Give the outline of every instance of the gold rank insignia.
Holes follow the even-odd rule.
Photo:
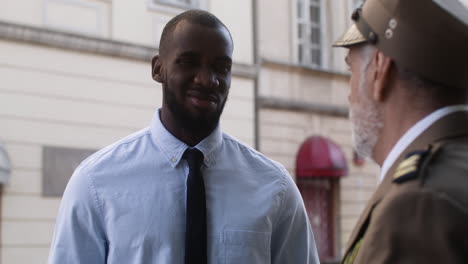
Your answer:
[[[413,152],[407,155],[407,157],[400,163],[395,172],[393,176],[394,180],[393,181],[397,183],[400,183],[417,177],[417,173],[422,160],[423,160],[427,153],[427,151],[416,151],[418,152]]]

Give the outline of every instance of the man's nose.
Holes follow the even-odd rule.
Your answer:
[[[219,81],[215,72],[207,67],[203,67],[198,70],[198,71],[195,76],[194,80],[195,84],[197,84],[203,87],[211,88],[215,88],[219,86]]]

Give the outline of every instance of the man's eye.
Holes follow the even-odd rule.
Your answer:
[[[231,65],[225,64],[220,64],[216,66],[217,71],[225,73],[227,73],[231,71]]]

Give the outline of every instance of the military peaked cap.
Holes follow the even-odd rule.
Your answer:
[[[363,43],[369,43],[376,46],[380,51],[393,59],[398,67],[402,67],[416,73],[425,78],[447,86],[468,89],[468,15],[467,0],[366,0],[362,7],[355,10],[352,16],[354,23],[351,28],[333,45],[339,47],[349,47]]]

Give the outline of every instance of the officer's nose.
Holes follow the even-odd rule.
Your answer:
[[[216,74],[210,69],[206,67],[202,67],[204,68],[200,68],[200,69],[195,76],[194,80],[195,84],[208,88],[217,88],[219,85],[219,81]]]

